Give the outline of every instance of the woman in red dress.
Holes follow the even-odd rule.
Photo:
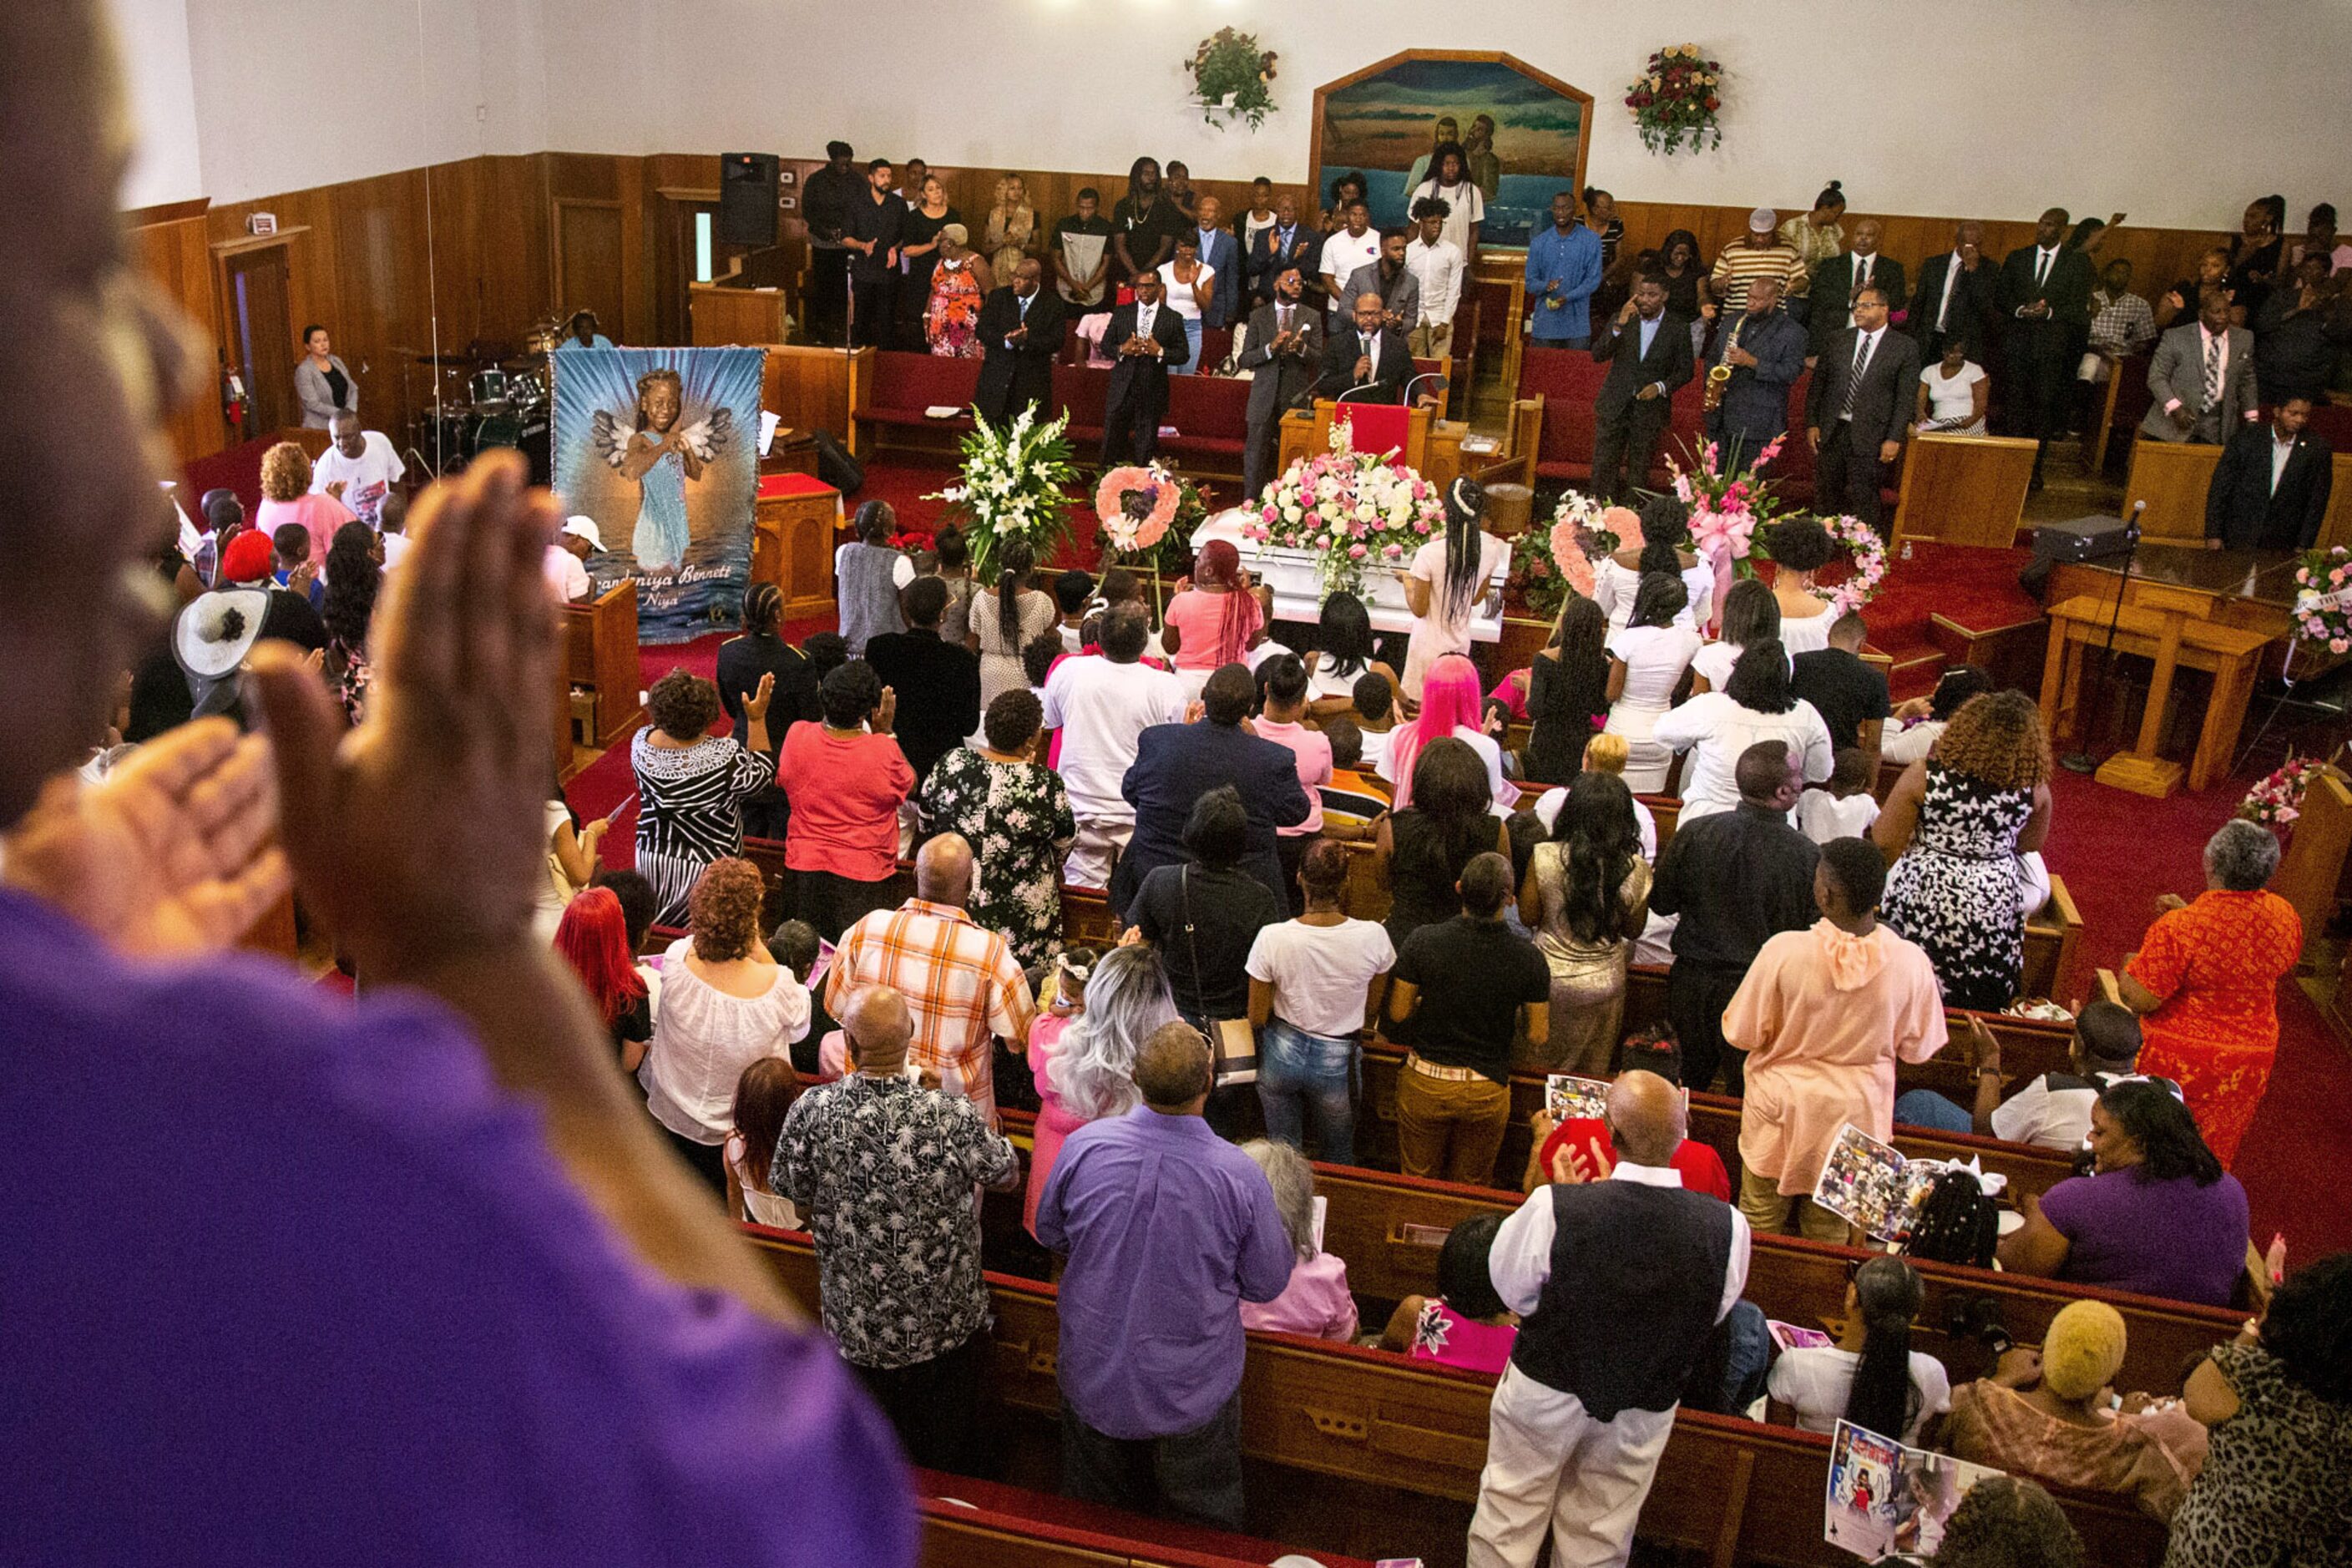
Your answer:
[[[2119,981],[2120,1000],[2143,1016],[2144,1043],[2137,1070],[2177,1081],[2211,1151],[2228,1168],[2254,1116],[2271,1072],[2278,1038],[2276,985],[2296,964],[2303,942],[2301,920],[2288,901],[2264,889],[2280,859],[2277,840],[2268,830],[2248,820],[2231,820],[2209,839],[2203,858],[2209,889],[2189,903],[2168,894],[2169,909],[2150,926],[2140,951],[2130,958]]]

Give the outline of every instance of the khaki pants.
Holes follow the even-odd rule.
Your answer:
[[[1115,858],[1126,848],[1135,829],[1132,819],[1118,821],[1078,818],[1076,840],[1065,866],[1065,879],[1074,886],[1090,889],[1107,889]]]
[[[1511,1114],[1508,1089],[1482,1077],[1465,1082],[1436,1079],[1408,1064],[1399,1074],[1396,1099],[1401,1168],[1408,1175],[1483,1185],[1494,1185],[1495,1165]]]
[[[1674,1424],[1674,1411],[1622,1410],[1608,1423],[1594,1419],[1576,1396],[1536,1382],[1514,1365],[1505,1370],[1491,1403],[1487,1455],[1467,1548],[1468,1568],[1531,1568],[1548,1535],[1553,1568],[1622,1568],[1628,1557],[1634,1528]]]
[[[1413,357],[1419,359],[1443,359],[1448,356],[1454,330],[1453,323],[1449,321],[1441,323],[1422,323],[1415,326],[1409,335],[1409,350]]]
[[[1738,1207],[1757,1235],[1784,1235],[1793,1208],[1801,1235],[1812,1240],[1842,1244],[1849,1242],[1851,1227],[1843,1218],[1814,1203],[1810,1197],[1780,1194],[1777,1187],[1777,1178],[1762,1176],[1751,1170],[1742,1170]]]

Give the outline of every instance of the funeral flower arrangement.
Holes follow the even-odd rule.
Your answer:
[[[2294,575],[2296,591],[2292,611],[2298,632],[2305,638],[2324,644],[2329,651],[2339,655],[2352,650],[2352,590],[2346,585],[2352,581],[2352,552],[2338,548],[2305,552]]]
[[[1262,49],[1257,37],[1227,26],[1202,41],[1186,67],[1193,80],[1193,101],[1210,125],[1241,119],[1255,130],[1275,108],[1269,87],[1276,73],[1276,54]]]
[[[1402,572],[1421,544],[1444,531],[1444,510],[1437,490],[1409,468],[1385,455],[1355,451],[1349,423],[1332,422],[1328,451],[1296,460],[1267,489],[1242,526],[1244,533],[1255,542],[1315,553],[1322,594],[1358,591],[1373,565]]]
[[[1833,541],[1844,545],[1852,568],[1846,579],[1833,585],[1815,583],[1811,592],[1830,604],[1832,616],[1858,609],[1873,600],[1887,570],[1887,547],[1874,528],[1853,516],[1843,514],[1817,519]]]
[[[2326,765],[2316,756],[2297,757],[2291,755],[2284,764],[2252,787],[2242,803],[2237,815],[2279,832],[2289,829],[2300,816],[2300,808],[2311,779]]]
[[[1728,558],[1738,576],[1755,575],[1749,558],[1757,550],[1756,532],[1774,513],[1770,485],[1759,473],[1777,456],[1785,437],[1776,437],[1747,466],[1738,462],[1736,453],[1727,457],[1717,441],[1707,441],[1688,467],[1670,454],[1666,458],[1674,494],[1690,509],[1689,527],[1696,551],[1709,559]]]
[[[1626,547],[1638,549],[1643,542],[1638,514],[1624,507],[1610,505],[1573,489],[1563,491],[1549,531],[1528,530],[1514,540],[1509,584],[1530,611],[1546,617],[1555,615],[1569,592],[1590,598],[1595,590],[1595,561]]]
[[[1079,478],[1066,434],[1067,413],[1042,425],[1035,422],[1033,409],[1025,408],[1002,431],[975,413],[973,429],[962,440],[961,482],[923,498],[949,501],[965,528],[976,579],[987,583],[996,579],[998,551],[1014,537],[1028,541],[1041,563],[1068,537],[1069,489]]]
[[[1096,491],[1095,505],[1099,525],[1099,542],[1107,563],[1181,573],[1190,558],[1190,539],[1207,517],[1209,509],[1197,485],[1161,462],[1144,466],[1126,465],[1106,471]]]
[[[1624,98],[1643,144],[1655,153],[1671,154],[1686,144],[1695,153],[1704,146],[1719,145],[1721,135],[1718,121],[1720,62],[1702,57],[1696,44],[1668,46],[1651,55],[1645,74],[1629,85]]]

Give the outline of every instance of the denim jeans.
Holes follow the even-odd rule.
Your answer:
[[[1974,1131],[1973,1114],[1945,1096],[1929,1090],[1913,1089],[1899,1096],[1893,1109],[1894,1121],[1899,1124],[1942,1131],[1966,1133]]]
[[[1354,1038],[1336,1039],[1310,1035],[1276,1016],[1262,1033],[1257,1086],[1268,1138],[1302,1149],[1305,1110],[1311,1104],[1321,1160],[1340,1164],[1354,1164],[1352,1089],[1360,1054]]]

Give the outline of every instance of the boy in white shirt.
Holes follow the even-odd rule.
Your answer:
[[[1815,844],[1825,844],[1835,838],[1867,837],[1881,810],[1871,790],[1877,764],[1872,753],[1855,746],[1837,750],[1827,790],[1808,790],[1801,796],[1796,810],[1796,826]]]

